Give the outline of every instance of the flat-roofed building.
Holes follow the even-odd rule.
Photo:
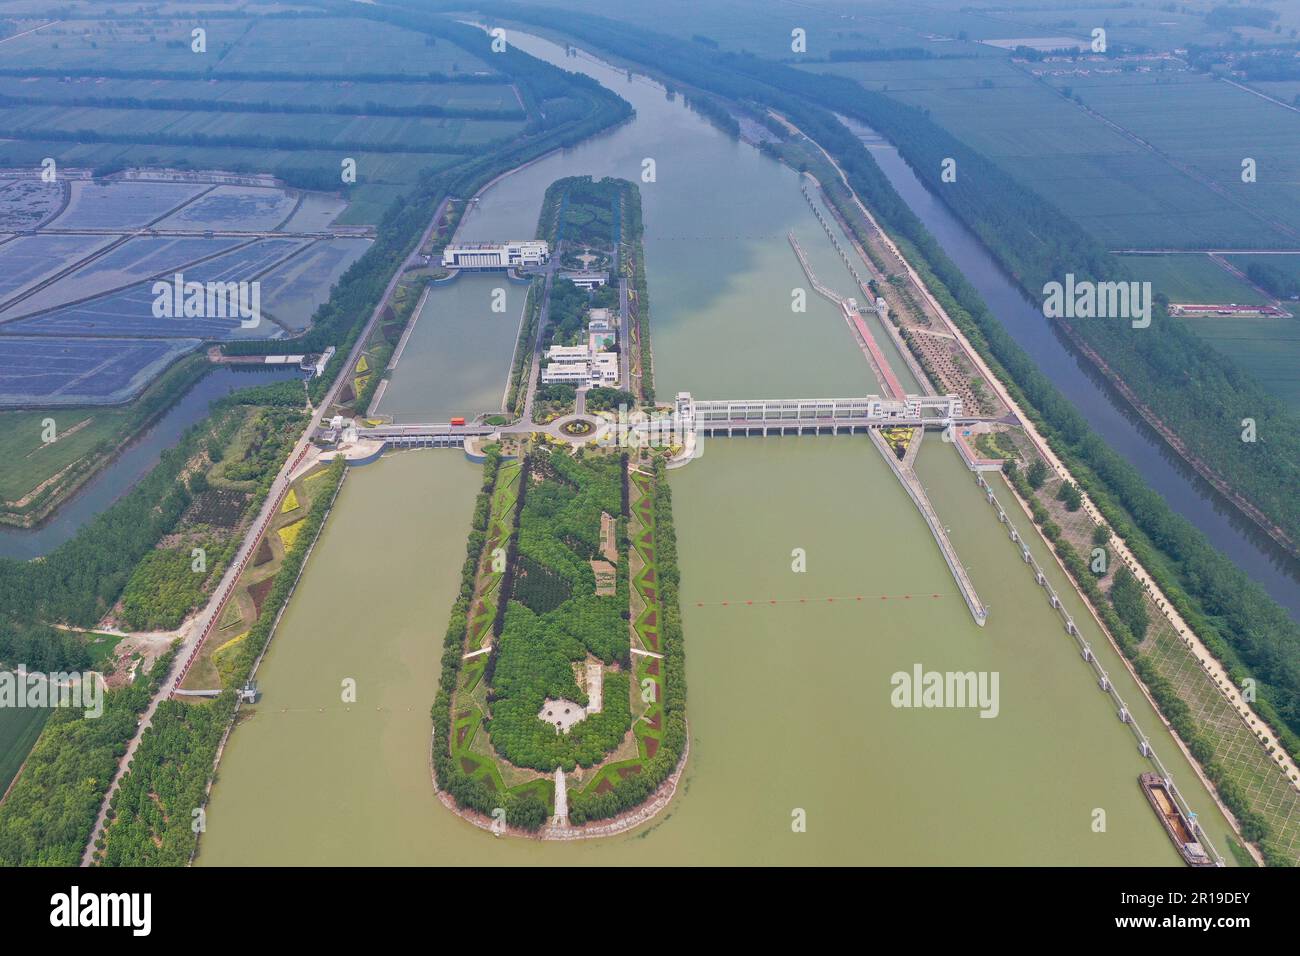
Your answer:
[[[523,240],[500,243],[466,243],[450,245],[443,250],[442,264],[445,269],[506,269],[524,266],[535,266],[544,264],[549,259],[549,246],[545,240]]]
[[[590,357],[590,349],[586,344],[574,346],[552,346],[546,350],[546,357],[550,362],[569,363],[587,362]]]
[[[606,285],[609,280],[608,273],[603,271],[589,270],[566,270],[558,273],[557,278],[569,280],[579,287],[587,290]]]

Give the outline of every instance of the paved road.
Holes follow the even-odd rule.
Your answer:
[[[524,409],[519,424],[533,425],[534,399],[540,376],[540,366],[542,355],[543,332],[549,322],[550,302],[555,264],[554,260],[546,267],[542,303],[538,318],[537,326],[534,332],[533,351]]]
[[[620,321],[619,336],[618,340],[620,352],[620,387],[625,391],[631,391],[630,371],[631,339],[629,325],[629,311],[628,280],[623,277],[619,277],[619,299]]]
[[[171,694],[183,678],[204,634],[226,602],[243,567],[282,498],[291,476],[306,456],[311,446],[309,437],[315,434],[327,412],[350,377],[340,373],[322,403],[313,412],[311,420],[278,473],[251,529],[205,608],[187,624],[181,647],[171,671],[143,713],[134,736],[128,744],[102,802],[91,836],[83,852],[82,866],[91,865],[95,843],[102,832],[109,804],[121,782],[143,735],[150,725],[160,701]],[[423,247],[444,215],[450,199],[444,199],[438,206],[430,224],[408,257],[395,272],[351,351],[345,368],[350,368],[358,361],[369,337],[407,268],[415,263]]]

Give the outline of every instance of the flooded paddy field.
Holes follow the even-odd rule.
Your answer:
[[[136,179],[124,180],[73,179],[52,184],[0,179],[0,222],[26,231],[0,243],[0,407],[119,403],[131,400],[175,359],[207,342],[249,337],[278,338],[303,332],[337,280],[369,247],[368,239],[329,232],[347,204],[340,196],[266,186]],[[186,283],[257,283],[258,323],[250,327],[232,305],[218,315],[159,314],[157,281],[172,282],[177,274]],[[244,291],[246,307],[253,305],[253,286]]]
[[[103,236],[53,235],[18,236],[0,246],[0,316],[8,301],[58,272],[66,261],[74,261],[88,256],[109,244],[112,238]]]
[[[66,209],[48,225],[60,229],[125,229],[138,228],[149,224],[198,196],[203,191],[201,186],[194,184],[133,182],[104,183],[85,180],[68,182],[69,191]]]
[[[33,179],[7,179],[0,177],[0,231],[31,228],[43,222],[59,209],[62,198],[62,192],[58,185]]]
[[[371,245],[371,239],[339,239],[318,241],[299,255],[294,256],[262,277],[263,309],[279,324],[295,332],[305,330],[317,308],[328,299],[330,289],[356,260],[360,258]]]
[[[197,338],[162,339],[106,338],[62,340],[57,338],[4,335],[0,337],[0,388],[5,399],[14,406],[78,404],[115,404],[137,393],[173,361],[202,344]]]
[[[207,230],[236,229],[243,231],[267,231],[282,228],[296,207],[296,197],[284,190],[260,187],[232,186],[219,186],[156,225],[161,229],[181,229],[194,228]]]
[[[172,237],[164,236],[138,236],[127,240],[85,261],[55,283],[30,291],[19,300],[12,296],[6,301],[0,301],[0,321],[38,313],[78,300],[111,292],[138,281],[143,276],[150,276],[185,267],[231,250],[245,241],[235,238]],[[25,241],[59,238],[86,239],[77,236],[57,237],[33,237]],[[0,263],[8,262],[7,247],[0,250]],[[5,282],[0,278],[0,293]]]

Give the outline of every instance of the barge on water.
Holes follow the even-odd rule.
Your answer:
[[[1195,829],[1174,799],[1169,787],[1159,773],[1145,772],[1138,777],[1142,789],[1168,834],[1186,863],[1194,867],[1208,867],[1217,865],[1204,850],[1195,833]]]

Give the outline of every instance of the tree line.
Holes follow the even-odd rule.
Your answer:
[[[190,98],[82,97],[17,96],[0,94],[0,108],[27,106],[56,106],[62,108],[80,107],[104,109],[239,113],[456,118],[491,120],[526,120],[527,114],[520,108],[451,107],[434,104],[396,105],[369,100],[362,104],[318,104],[283,101],[233,101]]]

